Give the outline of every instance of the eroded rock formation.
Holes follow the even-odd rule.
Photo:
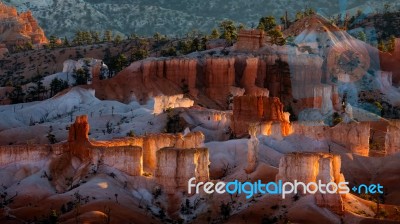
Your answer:
[[[185,99],[183,94],[177,94],[179,95],[167,96],[162,95],[154,98],[154,112],[155,114],[159,114],[170,108],[188,107],[192,107],[194,105],[194,101],[190,99],[186,98]]]
[[[71,125],[69,129],[69,135],[68,140],[70,153],[74,156],[78,157],[82,160],[86,160],[91,158],[90,142],[89,141],[88,134],[90,129],[87,115],[83,115],[81,116],[77,116],[74,124]]]
[[[207,96],[215,101],[220,105],[226,106],[228,98],[230,91],[230,87],[235,85],[235,58],[206,58],[205,86],[206,88],[205,92]]]
[[[254,124],[249,126],[249,131],[250,139],[248,140],[247,164],[246,173],[253,173],[256,168],[258,164],[258,151],[259,141],[256,135],[257,135],[257,129],[255,125]]]
[[[369,154],[370,122],[346,123],[341,123],[333,127],[325,126],[327,125],[311,122],[302,122],[300,123],[293,123],[293,133],[296,134],[303,135],[312,139],[321,140],[319,141],[325,140],[332,141],[340,145],[349,149],[352,153],[363,156],[368,156]]]
[[[400,121],[396,120],[393,120],[389,122],[391,123],[387,126],[387,131],[385,139],[385,147],[386,153],[387,155],[391,155],[396,153],[400,151]]]
[[[253,96],[247,96],[235,97],[231,127],[235,135],[240,136],[247,134],[248,129],[250,124],[258,123],[265,124],[262,129],[268,129],[268,125],[271,126],[272,122],[276,122],[280,123],[281,127],[281,132],[282,136],[287,136],[290,132],[290,124],[288,114],[283,112],[283,105],[278,98],[273,97]],[[267,131],[263,131],[263,133],[270,133]]]
[[[258,50],[265,45],[265,32],[259,29],[247,30],[243,29],[239,31],[238,36],[238,40],[236,44],[236,50],[243,51],[254,51]]]
[[[209,180],[209,172],[208,168],[209,162],[209,158],[208,149],[204,148],[183,149],[179,148],[164,148],[157,151],[157,168],[155,174],[158,183],[163,186],[167,194],[172,194],[176,192],[177,188],[180,188],[186,191],[187,187],[188,180],[194,177],[196,178],[196,181],[200,181],[204,182]]]
[[[290,153],[281,158],[279,166],[279,171],[276,177],[277,181],[281,180],[284,182],[293,182],[296,180],[307,184],[311,182],[318,183],[319,179],[323,185],[331,182],[333,182],[337,184],[344,181],[344,175],[340,172],[341,166],[341,160],[339,155],[336,155],[324,153]],[[317,205],[321,207],[326,207],[337,213],[343,214],[344,210],[344,205],[340,193],[323,195],[316,192],[315,196]],[[297,191],[302,192],[301,186]]]
[[[143,150],[142,154],[143,158],[143,163],[144,171],[148,173],[153,174],[157,166],[157,161],[156,154],[158,150],[169,147],[176,148],[186,149],[195,148],[199,148],[203,146],[204,142],[204,135],[200,132],[192,132],[184,136],[183,134],[150,134],[145,136],[120,139],[115,140],[106,142],[100,142],[96,145],[103,146],[134,146],[141,147]]]
[[[369,150],[370,128],[370,123],[366,122],[360,122],[358,123],[352,123],[346,124],[342,123],[330,129],[330,138],[332,141],[342,145],[346,147],[349,147],[352,153],[357,154],[363,156],[369,156]]]
[[[0,41],[8,46],[21,46],[28,43],[37,44],[42,44],[49,43],[42,29],[38,24],[38,23],[30,11],[18,14],[15,7],[8,6],[1,2],[0,3]]]

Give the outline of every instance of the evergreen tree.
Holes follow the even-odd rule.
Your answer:
[[[120,44],[122,41],[122,37],[120,35],[116,35],[114,39],[114,43],[116,44]]]
[[[357,38],[358,39],[362,41],[366,42],[367,38],[366,34],[364,33],[366,32],[360,31],[359,33],[358,31]]]
[[[106,30],[104,33],[103,41],[107,42],[111,42],[113,38],[112,31],[110,30]]]
[[[224,20],[219,24],[219,28],[221,33],[221,38],[225,39],[230,45],[231,43],[237,39],[237,28],[232,20]]]
[[[80,68],[80,69],[74,71],[73,75],[72,73],[73,78],[75,78],[75,86],[80,85],[86,85],[88,80],[90,76],[88,69],[84,69]]]
[[[387,50],[385,43],[381,40],[382,41],[379,41],[378,45],[378,49],[383,52],[386,52]]]
[[[272,16],[268,16],[266,17],[262,17],[259,21],[258,27],[256,28],[266,31],[268,31],[276,27],[276,22],[274,17]]]
[[[99,32],[95,31],[91,31],[90,34],[91,32],[92,42],[95,43],[100,43],[100,36]]]
[[[393,52],[394,52],[396,45],[395,47],[395,43],[396,37],[393,35],[391,35],[388,42],[387,47],[387,51],[392,53]]]
[[[66,38],[68,37],[64,37],[62,45],[65,47],[70,47],[70,44],[68,39]]]
[[[51,96],[53,96],[57,94],[59,92],[69,87],[69,85],[67,81],[62,80],[58,78],[55,78],[51,81],[50,86],[50,92]]]
[[[57,37],[53,35],[51,35],[49,39],[49,47],[52,49],[56,47],[57,45]]]
[[[214,28],[211,33],[210,38],[211,39],[216,39],[220,37],[220,34],[216,28]]]
[[[272,29],[268,31],[267,34],[270,38],[271,45],[272,44],[279,45],[281,46],[286,44],[286,40],[285,39],[283,36],[282,32],[276,29]]]
[[[118,72],[122,70],[128,65],[128,61],[125,55],[123,54],[119,54],[114,60],[114,67],[117,73]]]

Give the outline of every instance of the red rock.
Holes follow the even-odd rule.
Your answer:
[[[274,97],[254,96],[242,96],[240,97],[235,97],[234,100],[233,113],[231,127],[235,135],[239,136],[246,135],[248,131],[249,125],[255,123],[276,122],[289,123],[284,113],[283,109],[283,105],[278,98]],[[289,131],[287,125],[282,125],[282,133],[285,137]]]
[[[317,183],[319,181],[324,184],[331,182],[337,183],[344,182],[344,175],[340,172],[341,166],[341,160],[340,156],[326,153],[290,153],[281,158],[279,166],[279,172],[276,177],[276,181],[281,180],[284,182],[293,182],[296,180],[307,184],[311,182]],[[325,207],[339,214],[343,214],[344,208],[342,197],[338,192],[333,194],[325,194],[323,195],[318,192],[315,194],[316,204],[321,207]],[[303,193],[304,189],[300,186],[297,191]]]
[[[88,123],[88,119],[87,115],[83,115],[81,116],[77,116],[74,124],[71,125],[69,131],[68,144],[69,142],[69,150],[72,155],[84,160],[91,158],[91,152],[90,147],[91,145],[89,141],[88,135],[90,128]]]
[[[0,41],[8,46],[14,46],[23,45],[29,42],[33,44],[44,44],[49,43],[42,29],[38,24],[38,23],[30,11],[18,14],[16,8],[11,6],[8,6],[0,2],[0,37]]]
[[[216,102],[223,107],[227,107],[227,100],[230,93],[230,87],[235,85],[235,58],[207,58],[206,61],[205,85],[206,89],[205,93],[208,97]]]
[[[265,38],[265,32],[259,29],[247,30],[243,29],[239,31],[238,36],[238,40],[236,44],[236,50],[243,51],[254,51],[259,49],[264,46]]]

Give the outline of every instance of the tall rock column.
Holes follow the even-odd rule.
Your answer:
[[[341,161],[340,156],[326,153],[290,153],[281,158],[279,166],[279,171],[276,177],[276,181],[282,180],[282,182],[294,182],[295,180],[307,184],[311,182],[318,183],[320,180],[323,185],[332,182],[337,184],[344,181],[344,177],[342,173],[340,173],[341,165]],[[343,214],[344,210],[344,206],[341,194],[337,193],[329,194],[322,194],[318,193],[314,194],[317,206],[326,207],[339,214]],[[297,191],[303,193],[303,188],[300,186]]]
[[[391,121],[387,128],[387,132],[385,138],[385,150],[387,155],[390,155],[400,152],[400,121],[396,120],[392,120],[394,121]]]
[[[257,129],[255,124],[253,124],[249,126],[249,131],[250,139],[249,139],[247,144],[248,144],[247,164],[246,173],[249,173],[247,174],[254,172],[258,164],[258,151],[259,141],[256,135],[257,135]]]
[[[90,129],[87,115],[83,115],[81,116],[77,116],[74,124],[71,125],[69,131],[69,135],[68,139],[69,147],[71,155],[75,156],[81,159],[82,160],[86,160],[91,158],[90,155],[90,147],[91,145],[89,141],[88,134]]]
[[[206,148],[180,149],[182,148],[163,148],[157,151],[157,168],[155,172],[155,175],[157,183],[164,187],[165,192],[168,194],[172,194],[176,193],[177,189],[183,189],[185,192],[187,189],[187,184],[190,179],[194,177],[198,183],[200,181],[205,182],[209,180],[209,156],[208,149]]]

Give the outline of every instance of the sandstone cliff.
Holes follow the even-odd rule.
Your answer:
[[[279,172],[276,177],[276,181],[281,180],[284,182],[294,182],[294,180],[300,181],[304,183],[314,182],[317,183],[320,179],[322,184],[326,184],[330,182],[334,182],[337,184],[344,181],[344,175],[340,172],[341,166],[341,160],[339,155],[328,154],[324,153],[290,153],[281,158],[279,166]],[[321,207],[326,207],[337,213],[344,213],[344,206],[341,195],[337,194],[328,194],[324,195],[317,193],[315,196],[317,205]],[[300,193],[303,189],[299,188],[298,190]]]
[[[341,123],[334,127],[330,127],[322,124],[310,122],[304,122],[298,123],[296,122],[292,124],[293,126],[293,133],[296,134],[303,135],[307,137],[321,141],[325,140],[332,141],[344,147],[349,149],[352,153],[363,156],[368,156],[369,154],[370,123],[366,122],[352,123]]]
[[[400,121],[396,120],[392,120],[388,126],[387,129],[387,131],[385,139],[385,150],[387,155],[395,154],[396,153],[400,151]]]
[[[179,148],[164,148],[157,151],[157,168],[155,172],[155,176],[158,183],[164,187],[165,191],[169,194],[174,194],[178,187],[186,191],[187,187],[188,180],[195,176],[197,182],[204,182],[209,180],[209,169],[208,171],[209,160],[208,149],[204,148],[183,149]]]
[[[249,124],[254,123],[264,123],[267,125],[262,129],[268,129],[269,122],[279,122],[282,126],[281,132],[284,137],[290,133],[289,120],[287,115],[283,111],[283,105],[278,98],[272,97],[272,98],[260,96],[244,96],[240,97],[234,97],[234,104],[232,120],[231,126],[234,133],[238,136],[247,134]],[[269,133],[269,131],[264,131],[264,133]]]
[[[38,23],[30,11],[18,14],[16,8],[6,5],[0,2],[0,41],[8,46],[16,46],[23,45],[27,43],[38,44],[42,44],[49,43],[42,29],[38,24]]]
[[[206,89],[205,92],[207,96],[217,102],[219,105],[226,106],[227,98],[230,92],[230,87],[235,85],[235,58],[207,58],[205,68],[206,68],[205,77],[205,85]]]

